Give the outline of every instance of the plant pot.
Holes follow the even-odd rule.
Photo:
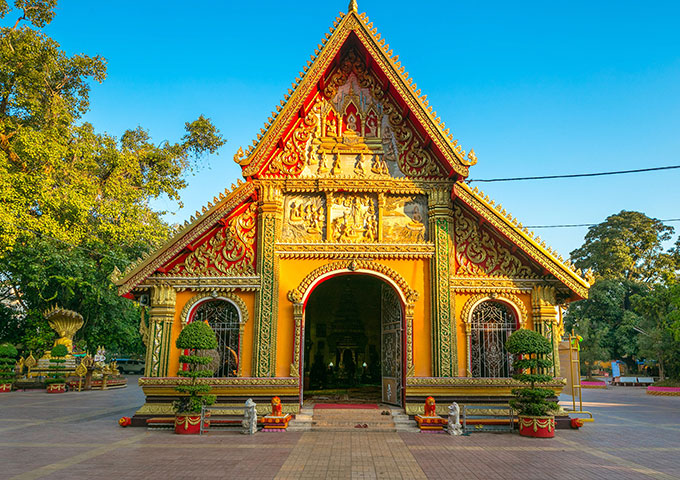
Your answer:
[[[46,390],[47,393],[65,393],[66,391],[66,384],[64,383],[55,383],[47,385]]]
[[[553,438],[555,433],[555,423],[554,416],[530,416],[518,415],[519,433],[522,436],[541,438]]]
[[[201,414],[190,414],[182,415],[178,414],[175,418],[175,434],[200,434],[200,428]],[[207,421],[206,424],[207,427]]]
[[[11,392],[12,388],[12,383],[0,383],[0,393],[7,393]]]

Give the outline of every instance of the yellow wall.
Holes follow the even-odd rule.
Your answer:
[[[276,363],[276,376],[282,377],[289,376],[290,366],[293,361],[295,327],[293,313],[293,305],[287,298],[288,292],[296,288],[305,277],[316,269],[333,261],[326,259],[280,259],[279,264],[279,288]],[[427,259],[422,260],[379,260],[378,262],[391,268],[400,274],[408,284],[410,288],[417,291],[420,295],[415,305],[413,326],[415,375],[420,376],[431,376],[431,337],[429,291],[429,264]]]

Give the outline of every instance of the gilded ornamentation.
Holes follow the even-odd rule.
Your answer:
[[[456,259],[458,264],[457,275],[474,275],[485,274],[491,276],[503,276],[515,278],[531,278],[536,276],[529,267],[525,265],[485,229],[481,228],[476,221],[464,213],[462,208],[454,206],[455,223]]]
[[[520,224],[497,209],[492,208],[493,202],[487,198],[483,199],[466,185],[459,181],[455,187],[455,195],[476,212],[486,221],[545,269],[563,284],[577,295],[586,299],[588,295],[589,284],[576,272],[557,258],[528,234],[528,230]]]
[[[261,213],[260,218],[261,233],[258,245],[259,255],[259,271],[261,278],[261,288],[258,292],[255,315],[256,323],[255,328],[253,369],[256,376],[264,377],[275,375],[276,325],[276,321],[278,317],[278,284],[276,267],[277,261],[275,253],[275,244],[277,229],[277,213]],[[262,208],[270,208],[265,204]]]
[[[407,386],[420,387],[434,387],[447,386],[451,387],[460,386],[492,386],[515,387],[525,386],[525,384],[512,378],[499,377],[495,378],[450,377],[411,377],[406,380]],[[557,378],[550,382],[537,384],[535,385],[548,388],[553,387],[563,387],[566,383],[565,378]]]
[[[313,244],[290,244],[278,243],[276,253],[282,258],[320,258],[337,259],[345,257],[350,258],[382,259],[393,258],[405,259],[428,258],[432,257],[434,250],[433,245],[424,243],[420,244],[355,244],[335,243]]]
[[[317,104],[310,110],[304,118],[301,124],[284,144],[283,151],[275,156],[269,168],[270,172],[296,176],[300,174],[306,163],[307,155],[307,143],[314,131],[318,122],[318,118],[320,111],[320,105]]]
[[[325,198],[319,195],[298,195],[294,196],[287,196],[284,205],[284,221],[282,229],[281,241],[288,242],[311,242],[318,243],[324,241],[326,236],[326,211]]]
[[[218,378],[210,377],[208,378],[196,378],[196,384],[207,384],[217,386],[299,386],[299,378],[285,377],[264,378],[252,377],[230,377]],[[139,386],[166,386],[187,385],[191,383],[191,379],[184,377],[165,377],[159,378],[143,377],[138,380]]]
[[[427,241],[427,201],[425,196],[394,196],[386,195],[382,216],[383,242],[406,243],[418,243]]]
[[[511,293],[505,292],[504,293],[488,295],[482,294],[474,295],[467,300],[461,312],[461,318],[464,323],[466,333],[470,332],[472,317],[471,313],[474,307],[482,301],[486,300],[493,301],[498,301],[506,303],[515,311],[518,317],[520,328],[527,328],[528,316],[528,312],[525,304],[519,297]]]
[[[364,62],[363,57],[354,50],[350,50],[340,63],[340,67],[332,74],[324,91],[324,95],[329,99],[334,98],[341,86],[351,79],[351,74],[356,75],[360,87],[369,91],[373,101],[381,106],[382,114],[382,119],[380,123],[383,131],[382,142],[385,146],[385,158],[397,160],[400,171],[410,177],[442,177],[442,171],[429,149],[423,148],[423,142],[413,128],[411,124],[402,114],[402,110],[386,92],[383,83],[369,71]]]
[[[147,349],[145,371],[145,375],[150,376],[162,376],[167,374],[168,361],[171,344],[170,333],[175,313],[176,289],[166,285],[156,285],[151,290],[149,316],[148,335],[151,345]]]
[[[69,353],[73,350],[73,337],[78,330],[83,326],[84,322],[83,316],[74,311],[65,309],[56,305],[44,312],[44,316],[48,321],[49,325],[60,337],[54,342],[54,346],[61,345],[65,345]]]
[[[371,243],[377,240],[378,229],[376,199],[368,195],[358,195],[336,194],[331,197],[330,217],[331,223],[331,235],[332,241],[342,243]]]
[[[240,214],[233,217],[227,221],[226,225],[222,225],[212,238],[201,245],[182,262],[173,268],[169,274],[173,275],[198,276],[213,276],[217,273],[227,276],[248,275],[254,275],[255,250],[254,246],[256,231],[257,206],[253,201]]]

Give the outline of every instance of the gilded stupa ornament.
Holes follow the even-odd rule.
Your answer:
[[[62,345],[66,346],[69,352],[72,352],[73,342],[73,337],[78,330],[83,326],[84,322],[83,316],[74,311],[62,308],[56,305],[44,312],[44,315],[52,329],[56,331],[59,337],[55,342],[53,346]]]
[[[353,12],[358,13],[358,5],[356,0],[350,0],[348,8],[348,13],[351,12]]]

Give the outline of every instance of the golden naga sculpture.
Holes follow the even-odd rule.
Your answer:
[[[73,347],[73,337],[78,330],[83,326],[84,322],[83,316],[74,311],[62,308],[56,305],[44,312],[44,315],[52,329],[56,331],[59,337],[55,342],[53,346],[62,345],[66,346],[70,353]]]

